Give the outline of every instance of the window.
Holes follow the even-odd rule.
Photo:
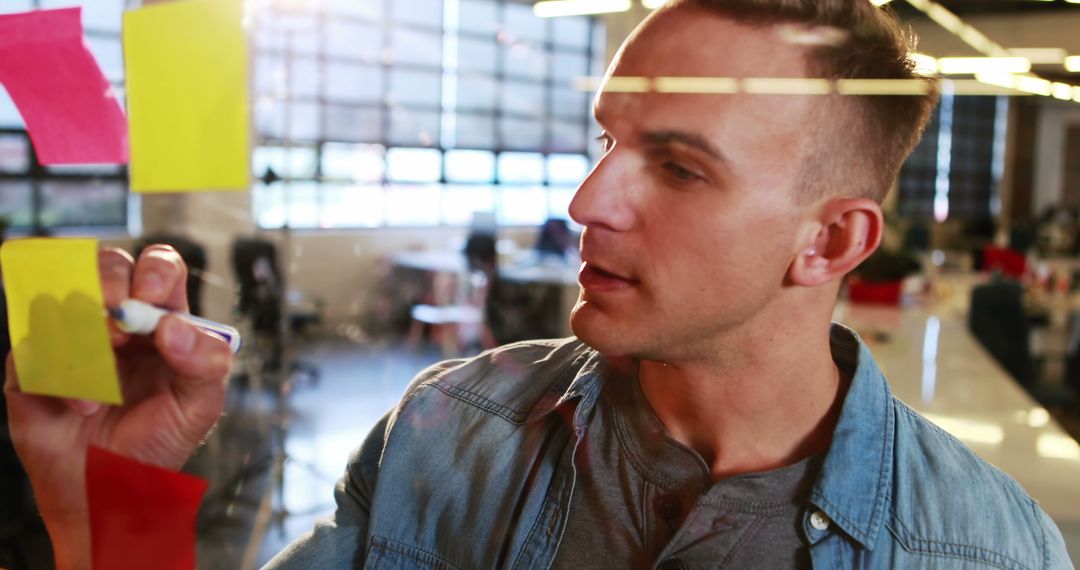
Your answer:
[[[997,184],[1000,180],[999,151],[1002,147],[1004,131],[999,124],[1006,114],[1003,110],[1004,98],[988,96],[954,96],[946,91],[921,141],[901,169],[899,184],[899,212],[904,218],[920,221],[955,219],[967,221],[981,221],[993,217]]]
[[[21,116],[5,90],[0,85],[0,211],[16,231],[65,227],[123,227],[127,225],[128,197],[127,168],[115,165],[98,165],[45,167],[38,162],[34,153]],[[123,104],[124,80],[121,35],[121,23],[124,0],[6,0],[0,3],[0,14],[17,13],[37,9],[50,9],[81,6],[85,42]]]
[[[408,5],[390,0],[323,0],[321,8],[310,8],[305,16],[283,16],[263,7],[256,15],[255,119],[259,140],[252,160],[256,178],[263,176],[268,166],[283,180],[255,184],[253,205],[259,226],[324,228],[469,224],[475,211],[494,212],[503,224],[538,224],[548,217],[567,217],[567,204],[590,167],[590,96],[574,89],[574,78],[602,73],[605,33],[596,18],[575,17],[546,20],[535,17],[529,5],[510,0],[410,0]],[[306,158],[288,158],[281,154],[286,147]],[[300,208],[304,213],[286,215],[286,208]],[[322,38],[311,49],[308,37]]]

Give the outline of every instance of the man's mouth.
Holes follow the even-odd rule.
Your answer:
[[[593,292],[604,292],[622,290],[627,289],[637,284],[637,281],[628,276],[615,273],[592,262],[587,261],[582,264],[579,274],[579,282],[586,291]]]

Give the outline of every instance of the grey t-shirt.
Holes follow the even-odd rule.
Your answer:
[[[807,497],[820,466],[819,456],[777,470],[736,476],[714,483],[707,464],[698,453],[672,439],[652,411],[636,377],[611,377],[606,380],[586,436],[576,453],[577,475],[568,524],[554,562],[554,569],[609,568],[650,568],[664,564],[664,568],[810,568],[810,555],[798,529]]]

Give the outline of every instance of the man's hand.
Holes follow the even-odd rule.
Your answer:
[[[89,522],[85,482],[85,462],[88,445],[94,445],[147,463],[170,469],[179,469],[212,428],[223,411],[227,378],[232,356],[227,343],[169,315],[163,319],[152,336],[140,337],[120,332],[110,320],[109,327],[124,398],[123,407],[21,394],[12,357],[7,358],[7,381],[4,388],[8,404],[11,438],[33,485],[35,497],[52,538],[58,568],[90,568]],[[177,252],[168,246],[151,246],[144,251],[136,264],[125,251],[113,249],[100,252],[99,263],[105,303],[113,307],[129,297],[172,310],[187,311],[186,267]]]

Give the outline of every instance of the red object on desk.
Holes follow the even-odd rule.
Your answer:
[[[1026,271],[1026,257],[1020,252],[1010,249],[988,245],[983,248],[983,271],[988,272],[1000,270],[1003,275],[1019,279],[1023,277]]]
[[[191,570],[195,568],[195,527],[197,511],[209,483],[199,478],[150,465],[95,447],[90,447],[87,454],[86,479],[91,527],[93,569],[123,570],[136,569]]]
[[[856,277],[848,277],[848,298],[850,302],[855,303],[900,305],[902,286],[902,280],[878,282],[869,282],[861,280]]]

